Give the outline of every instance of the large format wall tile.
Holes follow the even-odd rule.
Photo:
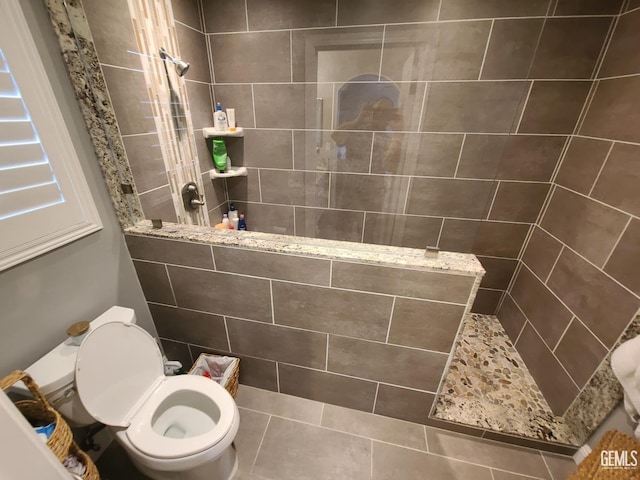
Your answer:
[[[555,9],[554,15],[615,15],[619,13],[623,0],[559,0]]]
[[[368,341],[330,335],[329,341],[328,370],[337,373],[434,392],[438,387],[447,358],[446,354],[438,353]],[[400,370],[397,365],[404,365]]]
[[[543,230],[536,226],[533,231],[525,249],[523,253],[522,260],[538,277],[544,280],[547,278],[559,255],[563,247],[561,243]]]
[[[209,245],[180,241],[162,239],[158,238],[129,235],[125,235],[125,238],[129,252],[132,258],[137,259],[188,266],[206,269],[214,269],[213,259]]]
[[[248,11],[248,22],[250,30],[274,30],[294,28],[321,27],[335,25],[336,11],[336,3],[332,0],[299,0],[295,2],[281,2],[277,4],[270,4],[261,0],[248,0],[246,3]]]
[[[638,265],[640,265],[640,221],[637,219],[632,219],[604,268],[605,271],[619,281],[638,295],[640,295],[640,275],[638,275]]]
[[[123,142],[127,156],[135,181],[137,191],[141,193],[167,184],[168,181],[159,141],[158,135],[154,133],[144,135],[138,135],[123,137]]]
[[[638,159],[640,155],[640,145],[615,144],[593,189],[592,196],[610,205],[631,213],[635,215],[640,216],[640,175],[640,168],[638,168]]]
[[[381,214],[367,212],[365,222],[365,226],[363,239],[365,243],[388,245],[416,248],[424,248],[427,246],[435,246],[438,240],[439,234],[442,224],[442,218],[426,217],[407,215]]]
[[[121,135],[155,132],[156,128],[151,107],[149,101],[150,101],[144,78],[144,72],[112,67],[102,65],[102,69],[117,119]]]
[[[256,120],[256,127],[263,128],[307,129],[322,128],[316,122],[315,102],[319,95],[318,85],[314,84],[255,84],[254,89],[254,100]],[[325,98],[324,102],[331,102],[332,98]]]
[[[293,235],[294,233],[294,207],[290,206],[253,203],[247,203],[236,200],[235,205],[239,213],[245,213],[247,225],[249,230],[271,233]]]
[[[512,299],[510,294],[507,293],[498,313],[497,314],[501,324],[509,337],[512,343],[515,343],[527,319]]]
[[[160,337],[203,346],[210,348],[224,351],[228,350],[226,330],[223,317],[218,315],[149,303],[149,308]]]
[[[404,177],[331,173],[330,208],[354,210],[362,210],[391,213],[399,213],[403,212],[409,180]]]
[[[572,137],[555,180],[557,184],[562,185],[570,189],[588,195],[599,173],[603,163],[611,147],[611,142],[595,139],[576,137]]]
[[[578,320],[574,319],[556,348],[555,353],[558,359],[579,387],[584,386],[589,379],[591,375],[598,367],[607,354],[607,350]]]
[[[205,32],[209,33],[230,32],[241,32],[247,30],[246,8],[246,2],[230,2],[226,0],[202,0]]]
[[[178,222],[169,186],[165,184],[165,186],[146,192],[139,194],[140,202],[146,219],[160,219],[166,222]]]
[[[345,210],[312,208],[295,206],[295,231],[296,235],[306,237],[321,238],[333,240],[360,242],[362,238],[363,225],[364,219],[364,212]]]
[[[379,384],[374,413],[392,417],[416,423],[425,424],[427,420],[435,395],[430,393],[383,384]]]
[[[599,78],[606,77],[640,73],[640,53],[637,47],[637,33],[640,22],[640,11],[635,11],[628,14],[622,15],[618,22],[601,68],[599,72]]]
[[[164,264],[146,262],[133,260],[133,263],[145,297],[149,301],[171,305],[175,305],[175,302],[166,268]]]
[[[407,202],[406,213],[461,218],[480,219],[486,216],[489,200],[493,195],[496,186],[494,181],[423,178],[413,178],[411,183]]]
[[[203,31],[200,8],[198,0],[171,0],[172,8],[175,20],[190,26],[196,30]]]
[[[260,171],[260,177],[262,201],[268,203],[316,207],[328,207],[329,186],[329,174],[320,172],[307,172],[264,169]]]
[[[209,62],[203,62],[202,60],[207,58],[208,55],[205,35],[181,24],[176,23],[176,32],[178,43],[180,50],[180,58],[189,63],[190,67],[188,73],[188,78],[192,80],[196,80],[201,82],[210,83],[211,79],[209,67]]]
[[[530,228],[529,224],[470,220],[445,219],[440,239],[440,248],[447,251],[467,252],[479,255],[493,256],[511,258],[517,258]]]
[[[508,287],[509,283],[518,264],[518,261],[514,259],[478,256],[478,258],[486,272],[484,277],[482,279],[481,286],[487,288],[499,289],[504,290]]]
[[[392,297],[372,294],[280,282],[273,282],[274,314],[274,320],[277,324],[359,338],[381,341],[385,341],[391,316],[393,301]]]
[[[251,85],[245,84],[236,85],[224,84],[217,84],[213,89],[214,104],[220,103],[224,109],[230,107],[235,109],[236,121],[236,125],[245,128],[251,128],[255,127],[255,122],[253,108],[253,101]],[[245,139],[249,132],[245,131]]]
[[[247,129],[245,132],[245,137],[239,141],[233,138],[226,139],[226,143],[228,154],[232,159],[232,165],[239,166],[284,169],[291,169],[293,165],[292,152],[292,136],[290,130],[275,130]]]
[[[351,0],[349,1],[338,2],[338,25],[378,24],[385,23],[400,23],[422,21],[432,21],[437,19],[439,2],[435,0],[408,0],[401,3],[391,0],[381,0],[373,4],[367,0]]]
[[[488,218],[494,220],[535,223],[551,185],[544,183],[508,182],[500,181]]]
[[[371,156],[372,132],[322,131],[294,131],[294,169],[299,170],[311,170],[362,173],[368,173]]]
[[[213,106],[211,100],[211,89],[209,84],[186,80],[185,84],[191,113],[192,122],[194,129],[200,129],[213,126]]]
[[[315,368],[324,369],[326,361],[327,338],[326,334],[306,331],[268,324],[231,318],[227,318],[227,327],[232,351],[261,358]]]
[[[440,20],[481,18],[508,17],[544,16],[547,11],[548,4],[548,0],[496,0],[485,2],[480,2],[473,0],[443,0],[440,15]]]

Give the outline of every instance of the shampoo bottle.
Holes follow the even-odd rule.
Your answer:
[[[235,229],[238,229],[239,218],[238,213],[233,203],[231,203],[230,202],[228,215],[230,223]]]
[[[242,230],[246,231],[247,229],[247,227],[245,219],[245,215],[242,213],[240,213],[239,216],[238,226],[238,230]]]
[[[224,173],[227,167],[227,153],[226,146],[223,139],[219,138],[213,138],[213,161],[216,169],[218,169],[220,173]]]
[[[222,109],[222,105],[218,102],[216,106],[216,111],[214,117],[214,126],[216,130],[221,131],[228,131],[229,129],[228,124],[227,117],[226,113]]]

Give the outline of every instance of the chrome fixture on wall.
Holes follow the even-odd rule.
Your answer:
[[[183,187],[182,192],[182,197],[184,206],[186,211],[196,210],[201,207],[206,203],[202,200],[202,196],[199,194],[197,185],[193,182],[189,182]]]
[[[186,74],[190,66],[190,63],[185,62],[178,58],[174,58],[163,46],[159,49],[160,58],[166,61],[168,59],[175,65],[176,71],[179,76],[182,77]]]

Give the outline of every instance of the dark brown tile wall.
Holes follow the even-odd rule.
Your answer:
[[[241,358],[241,383],[371,412],[378,413],[425,423],[457,332],[469,302],[475,277],[435,270],[431,271],[338,261],[308,256],[201,244],[128,234],[125,238],[160,336],[168,352],[188,365],[202,353],[230,354]],[[512,265],[498,267],[504,274],[495,276],[491,283],[506,288]]]
[[[597,0],[558,0],[554,14],[563,17],[546,23],[549,44],[567,35],[580,24],[593,26],[593,37],[579,45],[568,42],[559,49],[568,56],[565,65],[538,58],[551,50],[551,46],[538,51],[536,61],[571,77],[575,73],[592,69],[599,79],[584,106],[583,121],[565,121],[560,114],[552,121],[559,131],[570,134],[570,139],[556,174],[551,180],[553,186],[545,207],[524,249],[521,261],[522,265],[500,308],[499,318],[534,376],[555,413],[562,414],[586,384],[635,316],[640,306],[640,276],[637,269],[640,259],[640,199],[638,195],[640,140],[638,133],[640,96],[640,65],[637,48],[640,17],[637,10],[622,14],[613,21],[614,28],[600,63],[594,61],[598,41],[590,46],[589,41],[602,37],[612,19],[606,15],[618,14],[622,2],[605,2]],[[579,108],[587,82],[566,82],[561,86],[575,90],[570,103],[536,107],[545,115],[553,108]],[[526,111],[522,121],[527,131],[536,131]],[[582,14],[595,16],[586,18],[569,17]],[[554,93],[541,96],[553,101]],[[547,87],[558,86],[559,82],[548,82]],[[585,30],[578,34],[589,36]]]

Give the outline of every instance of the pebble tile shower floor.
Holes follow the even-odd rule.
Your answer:
[[[425,426],[241,385],[237,401],[241,418],[240,428],[235,442],[239,457],[239,470],[235,480],[357,480],[361,479],[388,480],[524,480],[528,479],[563,480],[576,468],[571,458],[531,449],[507,445]],[[103,480],[146,480],[144,476],[136,472],[119,445],[113,441],[97,462]]]

